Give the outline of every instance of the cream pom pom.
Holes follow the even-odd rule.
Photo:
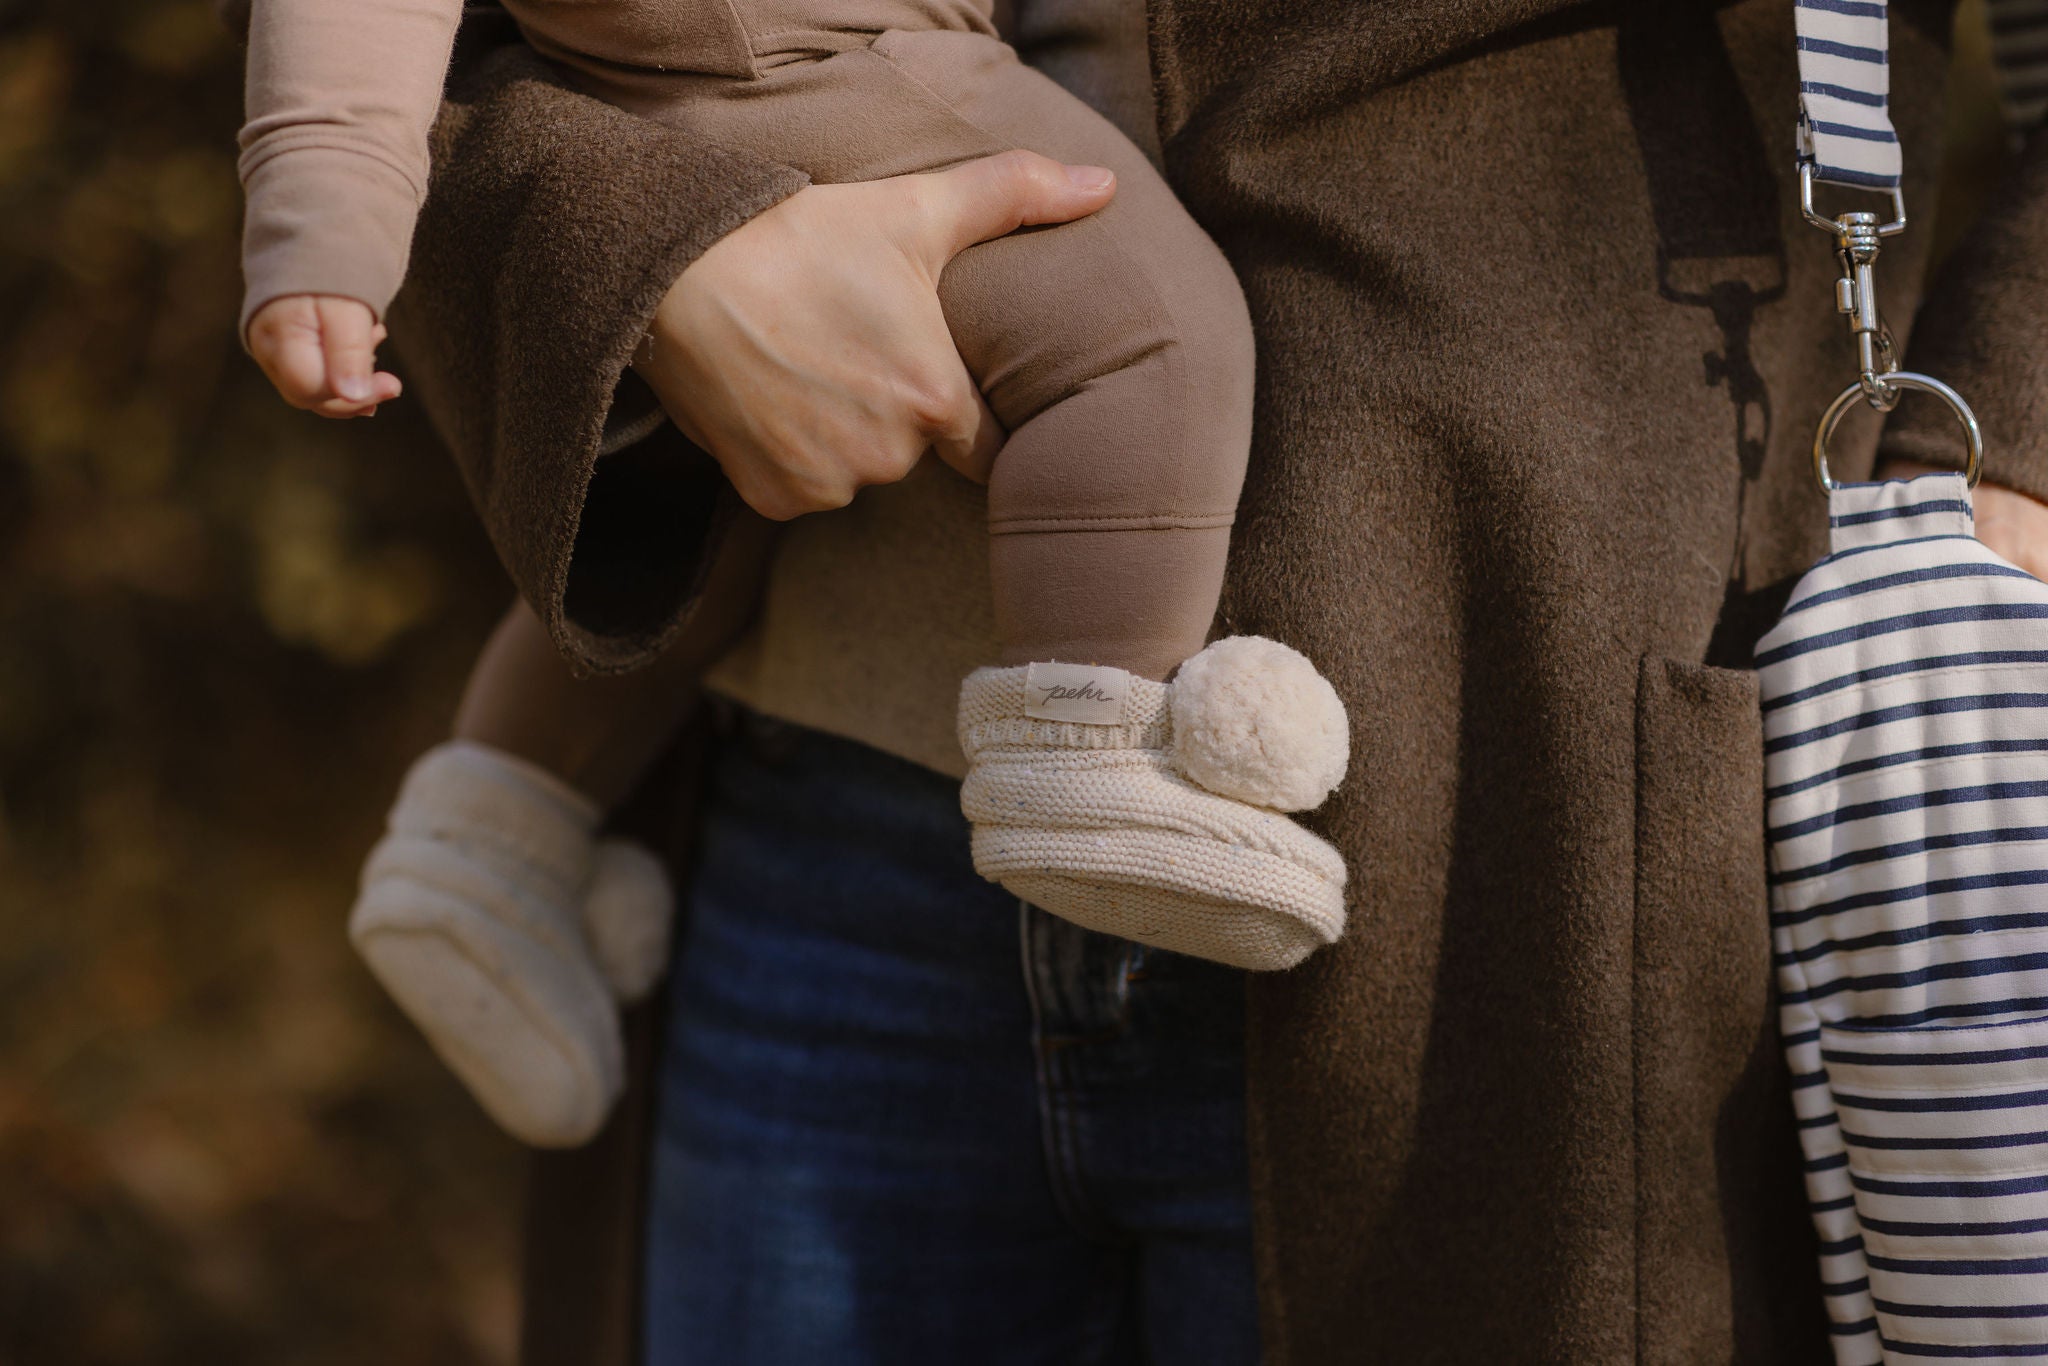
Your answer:
[[[606,838],[596,845],[593,874],[583,909],[584,930],[595,961],[619,1002],[631,1005],[649,994],[667,969],[675,897],[663,864],[643,846],[622,838]]]
[[[1174,761],[1181,773],[1209,791],[1279,811],[1307,810],[1318,805],[1342,782],[1349,759],[1348,719],[1336,691],[1301,652],[1264,637],[1242,636],[1219,639],[1183,664],[1170,684]]]

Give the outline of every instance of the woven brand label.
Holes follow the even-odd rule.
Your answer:
[[[1052,663],[1034,663],[1027,667],[1025,715],[1037,719],[1086,724],[1113,725],[1122,723],[1130,676],[1115,668]]]

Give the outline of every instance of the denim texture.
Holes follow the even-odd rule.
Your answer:
[[[644,1323],[648,1366],[854,1366],[858,1363],[1090,1366],[1094,1363],[1253,1363],[1258,1353],[1244,1140],[1242,974],[1091,933],[1027,907],[972,872],[955,782],[857,744],[747,716],[720,741],[668,1001],[648,1223]]]

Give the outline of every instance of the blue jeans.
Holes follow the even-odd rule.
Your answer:
[[[645,1323],[648,1366],[849,1366],[1256,1362],[1258,1354],[1244,1138],[1241,974],[1084,931],[1023,905],[972,871],[955,783],[861,745],[744,717],[717,756],[669,1001],[647,1236]]]

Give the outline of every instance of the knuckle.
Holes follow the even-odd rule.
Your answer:
[[[778,514],[768,514],[772,520],[787,521],[815,512],[828,511],[846,506],[852,499],[855,487],[852,481],[847,479],[831,480],[811,479],[785,492],[777,501]]]
[[[762,484],[755,483],[736,487],[742,500],[764,517],[777,522],[787,521],[800,514],[802,510],[793,491],[778,484]]]
[[[959,424],[962,413],[972,401],[970,387],[964,375],[956,369],[932,367],[911,372],[903,378],[900,399],[911,426],[919,433],[926,434],[951,430]]]
[[[872,448],[861,463],[859,471],[859,482],[862,486],[894,483],[904,478],[919,461],[928,443],[920,439]]]
[[[994,159],[994,169],[1001,175],[1017,183],[1021,187],[1028,184],[1039,169],[1040,158],[1028,151],[1021,149],[1013,149],[999,154]]]
[[[856,487],[849,485],[842,488],[821,488],[809,491],[798,501],[792,504],[786,516],[777,520],[789,521],[810,514],[833,511],[847,506],[853,498]]]

